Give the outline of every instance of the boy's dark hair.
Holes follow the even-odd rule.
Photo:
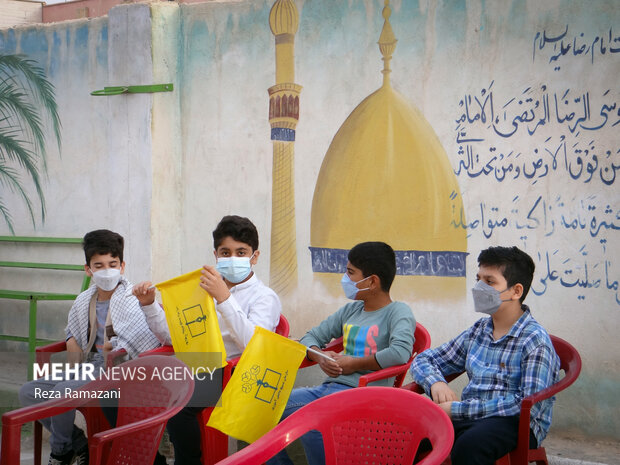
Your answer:
[[[86,263],[89,267],[92,256],[96,254],[100,254],[102,255],[109,254],[123,262],[124,240],[120,234],[104,229],[92,231],[84,236],[82,243],[85,255]]]
[[[365,242],[357,245],[350,250],[348,254],[348,259],[351,264],[362,271],[362,273],[365,278],[372,275],[377,275],[381,283],[381,289],[385,292],[389,292],[396,273],[396,262],[394,250],[388,244],[381,242]]]
[[[511,247],[505,247],[497,246],[488,248],[479,253],[478,260],[479,265],[497,267],[505,278],[510,288],[519,282],[523,287],[523,293],[520,299],[521,304],[523,302],[529,291],[533,278],[535,267],[534,262],[530,256],[515,246]]]
[[[253,252],[258,249],[259,243],[258,233],[254,224],[247,218],[234,215],[230,215],[223,217],[213,232],[214,247],[215,251],[221,244],[225,237],[231,237],[236,241],[245,243],[251,246]]]

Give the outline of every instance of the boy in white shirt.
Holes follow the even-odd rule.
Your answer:
[[[254,332],[254,327],[259,326],[272,331],[277,327],[280,318],[281,304],[275,292],[261,282],[252,270],[260,255],[258,233],[255,226],[249,219],[232,215],[223,217],[213,232],[215,267],[204,265],[200,284],[215,300],[217,317],[228,359],[236,358],[241,354]],[[193,397],[184,409],[168,421],[168,431],[175,450],[175,465],[201,465],[200,428],[196,415],[207,405],[204,400],[208,385],[202,388],[198,381]],[[155,289],[149,289],[151,282],[144,282],[135,286],[133,292],[139,300],[150,328],[160,339],[163,344],[171,344],[170,335],[163,310],[155,301]],[[216,397],[210,405],[215,405]]]

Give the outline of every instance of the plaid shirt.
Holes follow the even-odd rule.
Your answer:
[[[491,317],[482,318],[456,338],[435,349],[425,351],[416,357],[411,367],[412,378],[430,395],[430,388],[435,382],[445,381],[445,376],[466,371],[470,381],[463,391],[461,401],[452,403],[451,414],[454,420],[483,418],[494,416],[519,416],[522,399],[547,387],[556,382],[559,376],[559,360],[547,332],[530,314],[529,308],[523,304],[524,313],[505,336],[496,341],[493,337],[493,325]],[[540,444],[547,434],[551,421],[554,397],[535,404],[531,410],[531,428]]]

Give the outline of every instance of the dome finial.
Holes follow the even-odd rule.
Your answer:
[[[269,18],[269,22],[272,33],[276,36],[286,34],[294,34],[297,32],[299,24],[299,15],[294,0],[276,0],[270,12]]]
[[[395,49],[397,40],[393,32],[389,19],[391,15],[391,9],[389,5],[389,0],[385,0],[382,15],[385,21],[383,27],[378,43],[380,51],[383,56],[384,68],[382,71],[384,78],[383,85],[389,85],[390,61],[392,59],[392,55]]]

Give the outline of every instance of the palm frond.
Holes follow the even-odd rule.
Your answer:
[[[61,151],[61,125],[54,93],[54,87],[47,79],[43,70],[36,62],[21,55],[0,55],[0,184],[18,195],[25,203],[34,226],[35,218],[32,202],[22,184],[17,167],[21,167],[32,180],[40,201],[42,222],[46,213],[44,193],[40,181],[41,173],[46,174],[47,170],[45,135],[43,120],[45,115],[50,119],[59,152]],[[0,214],[13,234],[13,221],[8,207],[0,196]]]
[[[0,128],[0,162],[6,171],[8,167],[5,160],[10,160],[17,163],[25,169],[32,180],[41,204],[41,214],[42,220],[44,220],[46,211],[45,200],[41,185],[38,166],[36,164],[35,155],[21,144],[19,140],[12,136],[9,131]]]
[[[45,138],[43,125],[37,109],[29,100],[21,87],[9,82],[0,81],[0,112],[10,125],[17,125],[34,143],[35,151],[42,154],[42,159],[45,160]]]
[[[0,185],[4,186],[21,197],[26,205],[34,228],[36,225],[32,202],[23,188],[20,181],[18,172],[10,167],[0,162]],[[4,206],[5,212],[1,212],[4,218],[11,231],[13,231],[13,227],[12,218],[6,206]],[[1,197],[0,202],[3,205]]]
[[[42,106],[46,110],[51,121],[59,152],[61,152],[61,124],[58,112],[58,107],[55,98],[55,89],[52,83],[47,80],[44,70],[33,60],[28,59],[21,55],[0,55],[0,68],[18,70],[26,77],[28,84],[35,95],[36,99]]]
[[[1,196],[0,199],[0,214],[4,220],[8,227],[11,234],[15,236],[15,233],[12,218],[10,212],[3,202]]]

